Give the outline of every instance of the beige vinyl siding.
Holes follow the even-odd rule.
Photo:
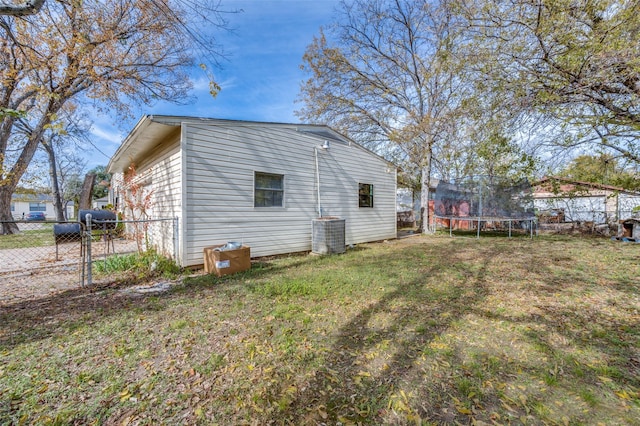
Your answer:
[[[395,169],[377,157],[369,153],[357,145],[343,145],[333,144],[328,151],[319,153],[321,182],[321,197],[324,216],[337,216],[346,219],[346,243],[350,244],[394,238],[396,234],[396,222],[395,218],[396,202],[395,192],[396,188]],[[359,183],[373,184],[373,208],[360,208],[358,196]]]
[[[251,247],[253,256],[309,250],[310,244],[310,219],[315,216],[313,176],[313,152],[308,149],[301,148],[294,132],[245,126],[212,126],[187,124],[187,168],[188,172],[186,201],[189,219],[185,227],[190,247],[186,259],[189,265],[202,263],[202,248],[208,245],[240,240]],[[255,171],[284,175],[284,207],[254,207],[254,175]]]
[[[182,169],[181,162],[182,154],[180,147],[179,132],[175,132],[167,139],[154,148],[153,152],[148,155],[143,162],[136,166],[136,171],[139,183],[143,184],[146,191],[152,191],[151,206],[148,215],[150,219],[167,219],[178,218],[179,223],[182,217]],[[160,253],[180,259],[180,255],[177,251],[179,246],[175,248],[175,236],[172,222],[154,222],[149,227],[149,241]],[[118,173],[119,186],[123,185],[122,174]],[[125,216],[127,220],[132,218]]]
[[[233,123],[212,124],[186,120],[183,124],[183,138],[184,196],[185,220],[181,223],[185,247],[183,262],[185,266],[202,264],[202,251],[205,246],[232,241],[240,241],[250,246],[252,256],[258,256],[311,250],[311,220],[317,216],[316,182],[314,148],[322,145],[323,139],[295,131],[294,126],[287,126]],[[395,169],[387,170],[390,166],[381,159],[357,146],[332,140],[328,151],[318,150],[321,181],[320,187],[324,215],[339,216],[346,219],[346,243],[350,244],[395,237]],[[255,171],[284,175],[284,207],[254,207],[254,175]],[[358,182],[374,184],[374,209],[363,209],[358,207]]]
[[[136,165],[136,172],[139,180],[152,192],[152,218],[157,219],[181,217],[182,195],[182,174],[180,142],[179,132],[175,132],[157,146],[153,150],[141,163]]]
[[[182,185],[181,166],[181,152],[177,143],[166,152],[163,152],[161,157],[153,167],[152,179],[154,191],[153,197],[154,211],[154,217],[159,218],[172,218],[181,216],[182,197],[181,196]]]
[[[111,175],[110,185],[109,202],[112,204],[122,212],[123,206],[123,202],[122,195],[124,182],[123,173],[121,172],[116,172]]]
[[[180,148],[179,135],[177,134],[155,151],[156,160],[152,167],[153,197],[153,218],[164,219],[178,218],[178,223],[180,223],[182,216],[182,154]],[[164,221],[152,225],[155,231],[154,238],[154,244],[159,252],[172,255],[180,260],[179,243],[175,240],[174,223]]]

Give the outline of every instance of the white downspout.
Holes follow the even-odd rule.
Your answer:
[[[322,217],[321,201],[320,194],[320,179],[319,170],[318,151],[318,147],[314,147],[315,160],[317,188],[317,203],[318,217]]]
[[[320,185],[319,163],[318,156],[318,149],[321,149],[325,151],[329,149],[330,145],[326,139],[322,146],[318,146],[314,147],[315,164],[316,170],[317,195],[318,217],[322,218],[322,211]]]

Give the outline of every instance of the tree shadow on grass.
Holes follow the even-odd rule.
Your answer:
[[[575,370],[582,369],[579,375],[585,375],[588,370],[591,376],[588,380],[595,380],[597,376],[609,377],[621,385],[627,385],[640,391],[640,321],[631,314],[627,320],[615,319],[596,307],[583,307],[580,311],[567,306],[546,306],[538,305],[540,313],[517,317],[477,310],[477,315],[501,322],[521,325],[524,330],[522,334],[532,345],[554,362],[568,365],[567,376],[569,379]],[[581,354],[596,353],[600,354],[599,363],[592,364],[579,359]],[[532,368],[532,366],[522,365],[523,368]]]
[[[107,320],[111,316],[127,311],[153,311],[162,310],[171,299],[189,293],[197,294],[215,288],[219,292],[234,292],[232,284],[255,278],[262,278],[280,273],[285,269],[306,266],[322,260],[318,257],[292,254],[292,261],[285,264],[273,262],[273,258],[264,258],[254,261],[251,270],[227,276],[204,275],[185,279],[166,293],[147,295],[132,293],[127,294],[123,291],[134,286],[167,280],[134,277],[111,280],[83,288],[79,287],[43,297],[21,301],[0,306],[0,348],[9,350],[17,345],[65,334],[80,327]]]
[[[137,283],[133,282],[124,287],[114,283],[86,288],[76,288],[45,297],[31,300],[26,300],[0,307],[0,347],[7,350],[21,344],[35,341],[66,333],[80,326],[90,324],[97,321],[103,321],[110,316],[125,310],[144,309],[150,305],[145,298],[117,297],[113,290],[130,286]]]
[[[405,281],[399,273],[394,284],[395,288],[359,312],[339,329],[323,364],[314,371],[312,379],[298,386],[299,390],[287,407],[274,412],[267,423],[284,424],[377,424],[389,422],[389,406],[396,397],[402,403],[399,389],[416,378],[416,362],[435,340],[456,321],[472,310],[474,306],[482,302],[486,295],[485,276],[493,255],[492,249],[485,250],[479,267],[472,267],[459,260],[456,246],[440,247],[435,254],[440,260],[431,266],[421,262],[415,266],[422,268],[420,277]],[[438,415],[426,407],[415,410],[404,404],[406,418],[433,418]],[[369,262],[386,262],[388,270],[393,270],[397,263],[391,258],[376,257]],[[458,276],[452,277],[445,275],[451,270],[443,265],[450,265]],[[418,250],[433,250],[425,246]]]
[[[456,377],[432,381],[443,388],[435,390],[441,395],[433,397],[427,396],[424,403],[410,402],[403,389],[414,389],[423,397],[431,391],[423,387],[417,365],[421,356],[464,316],[489,319],[508,328],[521,323],[524,327],[529,324],[548,329],[544,333],[520,331],[532,346],[529,356],[548,356],[550,360],[534,364],[516,359],[500,367],[493,366],[482,372],[493,381],[521,386],[513,372],[524,369],[540,380],[555,380],[553,366],[559,360],[567,365],[565,380],[571,383],[570,393],[585,389],[585,395],[598,393],[598,375],[612,378],[614,382],[622,386],[620,392],[633,398],[640,384],[640,352],[637,348],[639,324],[636,316],[623,323],[612,321],[608,314],[595,308],[576,310],[570,306],[542,307],[542,314],[514,317],[483,309],[483,301],[490,290],[486,284],[486,275],[495,256],[505,256],[508,252],[485,246],[472,267],[469,258],[459,258],[455,245],[437,247],[438,255],[448,260],[422,270],[425,277],[404,281],[398,275],[394,290],[374,301],[355,315],[338,330],[320,367],[316,368],[310,379],[298,384],[297,391],[289,403],[272,414],[268,423],[281,424],[378,424],[394,422],[401,424],[427,419],[443,423],[469,422],[471,411],[463,406],[439,406],[443,399],[467,398],[468,393],[459,391],[474,380],[464,377],[469,367],[461,360],[476,353],[457,353],[450,368]],[[573,285],[558,278],[558,262],[566,273],[563,277],[579,281],[580,271],[573,271],[575,258],[571,256],[561,257],[562,248],[556,253],[537,253],[534,260],[552,255],[558,257],[557,261],[552,258],[553,268],[542,263],[531,270],[541,281],[530,281],[532,286],[551,295],[566,292],[568,297],[580,300]],[[551,340],[554,333],[563,336],[572,348],[595,348],[611,360],[611,364],[594,369],[586,365],[579,366],[569,350],[565,353]],[[513,415],[542,420],[546,417],[528,417],[536,398],[541,398],[540,409],[555,405],[557,401],[545,401],[555,394],[536,394],[536,386],[530,386],[526,392],[533,392],[531,402],[506,409]],[[490,392],[482,398],[482,405],[500,410],[504,401],[499,393]],[[429,292],[452,271],[457,271],[460,276],[449,284],[449,292]],[[514,276],[515,289],[529,281],[521,281],[516,272]],[[583,379],[575,368],[583,368],[589,377]],[[384,259],[389,269],[394,269],[394,259]],[[490,358],[489,363],[505,361],[503,358]],[[578,413],[576,419],[586,420],[585,414]],[[414,323],[417,318],[422,319],[422,325]],[[513,264],[514,269],[524,265]],[[516,249],[511,255],[519,256]],[[630,291],[626,287],[618,291]],[[607,416],[606,410],[599,415]]]

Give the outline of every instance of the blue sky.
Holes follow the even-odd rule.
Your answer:
[[[227,56],[227,60],[222,62],[222,69],[212,70],[222,89],[215,100],[208,92],[208,83],[201,72],[194,71],[194,90],[195,102],[188,105],[178,105],[163,103],[141,109],[133,123],[119,124],[111,117],[98,117],[94,118],[93,138],[100,151],[89,160],[88,169],[98,165],[105,165],[139,117],[145,114],[164,114],[275,122],[299,122],[293,112],[302,106],[295,103],[301,83],[305,77],[300,68],[305,48],[319,32],[320,27],[331,23],[338,0],[223,0],[222,5],[225,10],[242,9],[240,13],[228,15],[230,27],[235,30],[230,33],[220,33],[218,38]]]

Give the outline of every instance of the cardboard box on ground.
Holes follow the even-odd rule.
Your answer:
[[[226,275],[247,270],[251,268],[250,255],[250,247],[244,245],[237,249],[220,251],[216,250],[226,246],[223,244],[204,247],[204,267],[206,273],[214,273],[218,276]]]

